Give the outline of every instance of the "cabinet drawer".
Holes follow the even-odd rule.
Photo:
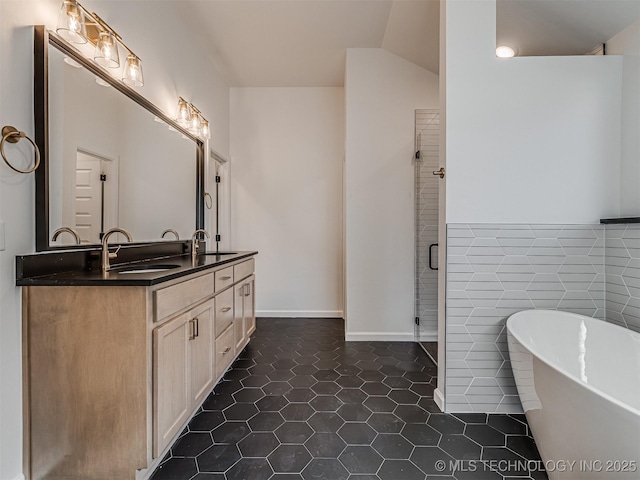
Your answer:
[[[233,309],[234,305],[234,299],[233,297],[234,289],[232,288],[223,292],[215,297],[215,337],[218,337],[233,323],[234,313]]]
[[[229,267],[215,272],[215,292],[220,291],[233,284],[234,282],[234,271],[233,267]]]
[[[213,273],[209,273],[175,285],[158,290],[154,292],[154,307],[155,321],[158,321],[172,314],[190,306],[207,297],[213,295]]]
[[[216,359],[215,363],[216,373],[216,378],[219,378],[226,370],[234,358],[234,330],[231,325],[224,333],[222,333],[215,343],[215,355]]]
[[[251,259],[236,265],[233,267],[235,280],[237,282],[247,277],[253,273],[255,269],[255,262],[253,258]]]

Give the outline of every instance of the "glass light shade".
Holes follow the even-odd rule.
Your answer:
[[[56,31],[62,38],[72,43],[83,44],[88,41],[86,31],[85,17],[82,9],[75,0],[65,0],[62,5],[57,24]]]
[[[188,104],[184,99],[179,99],[178,104],[178,111],[177,115],[176,120],[180,125],[184,126],[188,126],[191,115],[190,109]]]
[[[127,85],[139,87],[144,85],[143,72],[142,73],[141,61],[138,57],[132,54],[129,54],[125,63],[124,68],[122,80]]]
[[[109,32],[100,32],[94,56],[95,62],[102,66],[110,68],[116,68],[120,66],[118,47],[115,37]]]
[[[192,112],[191,117],[189,124],[189,130],[193,133],[197,135],[199,135],[201,131],[201,120],[200,116],[196,111]]]
[[[202,137],[206,139],[210,139],[211,135],[208,121],[204,119],[203,119],[201,123],[201,131]]]

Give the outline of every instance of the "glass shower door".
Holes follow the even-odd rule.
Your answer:
[[[421,344],[436,363],[437,359],[438,295],[438,265],[439,177],[432,172],[439,170],[439,110],[416,110],[415,125],[416,138],[415,173],[416,222],[415,229],[416,260],[415,273],[415,302],[416,322],[415,331],[416,341]]]

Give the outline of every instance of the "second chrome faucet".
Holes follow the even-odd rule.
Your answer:
[[[210,238],[209,234],[206,230],[202,229],[198,229],[193,233],[192,238],[192,247],[191,251],[192,255],[192,262],[195,263],[197,258],[197,251],[199,247],[198,242],[198,236],[201,232],[202,233],[207,237],[205,238]]]

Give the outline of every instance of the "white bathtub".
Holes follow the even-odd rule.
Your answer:
[[[507,322],[508,345],[515,380],[525,413],[549,476],[550,480],[640,480],[640,334],[603,321],[570,313],[540,310],[530,310],[512,315]]]

